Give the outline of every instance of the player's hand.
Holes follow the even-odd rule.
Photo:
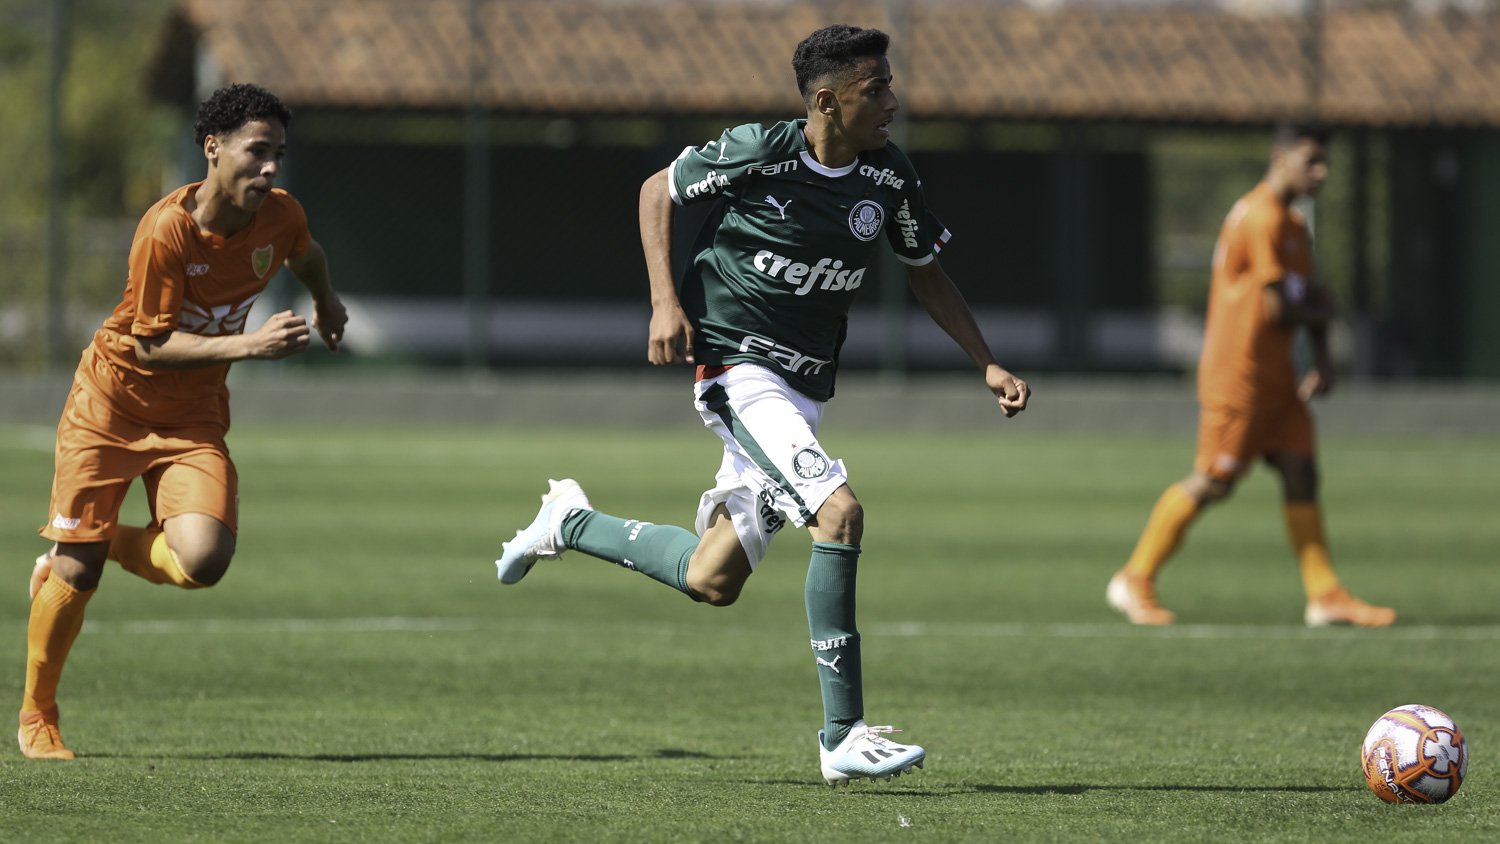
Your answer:
[[[648,358],[651,363],[658,366],[682,362],[693,363],[693,329],[681,307],[654,309],[649,327]]]
[[[288,310],[274,314],[258,329],[245,338],[249,344],[248,357],[256,359],[271,360],[281,359],[303,352],[309,347],[310,329],[305,319]]]
[[[1007,418],[1012,417],[1026,408],[1030,394],[1030,389],[1026,382],[997,365],[991,365],[986,371],[986,383],[996,397],[1001,410]]]
[[[315,312],[312,324],[329,350],[336,352],[341,341],[348,318],[347,311],[337,294],[330,292],[326,299],[315,303]]]
[[[1332,389],[1334,384],[1334,378],[1332,367],[1325,362],[1318,362],[1304,376],[1298,387],[1298,394],[1302,401],[1306,402],[1315,397],[1327,395]]]

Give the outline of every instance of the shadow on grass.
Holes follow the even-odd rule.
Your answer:
[[[1028,794],[1041,795],[1052,794],[1077,795],[1095,791],[1139,791],[1233,793],[1239,792],[1306,793],[1326,793],[1364,790],[1354,786],[1265,786],[1247,785],[1243,786],[1215,785],[1142,785],[1138,786],[1069,784],[1064,785],[1007,786],[997,785],[979,785],[954,790],[996,794]]]
[[[152,754],[137,756],[130,754],[85,754],[89,758],[109,759],[144,758],[208,761],[292,761],[354,763],[398,761],[467,761],[500,762],[551,761],[591,763],[627,762],[655,759],[728,759],[732,758],[673,748],[663,748],[652,754],[625,755],[575,754],[523,754],[439,753],[377,753],[343,754],[332,753],[308,754],[249,751],[217,754]]]

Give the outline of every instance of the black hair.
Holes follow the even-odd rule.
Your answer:
[[[841,24],[834,24],[815,31],[796,46],[792,61],[798,87],[806,102],[817,89],[814,84],[827,76],[848,74],[861,58],[886,56],[890,38],[882,31]]]
[[[222,136],[233,132],[249,121],[274,118],[282,123],[283,128],[288,128],[292,117],[290,109],[273,93],[257,85],[246,83],[237,83],[219,89],[199,105],[194,126],[195,142],[200,148],[209,135]]]
[[[1288,122],[1277,125],[1273,132],[1272,139],[1272,150],[1279,150],[1285,149],[1295,145],[1302,140],[1311,140],[1321,145],[1327,146],[1330,134],[1326,127],[1316,122]]]

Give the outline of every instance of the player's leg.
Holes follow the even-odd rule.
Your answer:
[[[1158,499],[1127,563],[1111,579],[1106,594],[1109,604],[1125,615],[1132,623],[1150,625],[1171,624],[1176,615],[1161,606],[1156,594],[1155,582],[1159,572],[1180,546],[1190,526],[1206,506],[1230,495],[1246,464],[1246,455],[1251,447],[1251,419],[1245,415],[1206,409],[1201,413],[1194,472],[1167,488]]]
[[[216,585],[227,571],[236,548],[238,474],[221,441],[178,440],[176,451],[161,461],[143,476],[154,520],[148,527],[119,526],[108,552],[126,571],[154,583],[193,589]]]
[[[59,542],[46,558],[51,573],[39,586],[32,600],[27,629],[27,655],[23,695],[19,715],[18,745],[25,756],[36,759],[74,759],[74,754],[62,741],[58,727],[59,717],[56,695],[64,664],[81,629],[87,604],[95,592],[105,561],[107,542],[79,543]]]
[[[844,484],[824,502],[808,526],[814,540],[806,582],[805,599],[811,639],[824,707],[825,724],[819,735],[820,768],[826,782],[834,786],[863,778],[879,779],[898,775],[924,765],[926,752],[921,746],[894,742],[884,736],[894,728],[868,725],[864,722],[861,640],[856,621],[856,582],[863,530],[864,510],[850,488]]]
[[[1359,626],[1382,627],[1394,622],[1396,615],[1394,609],[1373,606],[1352,595],[1341,583],[1334,569],[1326,538],[1319,499],[1319,473],[1315,455],[1312,419],[1300,401],[1281,415],[1281,423],[1272,442],[1273,451],[1265,459],[1282,480],[1285,521],[1307,598],[1305,620],[1309,627],[1343,623]]]
[[[98,586],[119,509],[132,480],[145,469],[144,459],[127,446],[135,438],[98,421],[107,415],[90,412],[98,405],[81,388],[75,387],[64,409],[55,442],[55,469],[49,508],[49,522],[39,533],[56,544],[36,561],[31,578],[31,601],[27,630],[27,654],[18,739],[21,750],[28,758],[71,759],[74,755],[59,737],[56,693],[67,658],[83,624],[86,607]]]

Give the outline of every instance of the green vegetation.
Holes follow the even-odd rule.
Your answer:
[[[1103,604],[1104,583],[1127,553],[1156,494],[1187,467],[1191,444],[1176,439],[913,432],[836,436],[827,445],[847,461],[869,519],[860,587],[870,718],[904,728],[931,753],[925,773],[834,793],[820,783],[813,740],[820,715],[801,605],[807,537],[788,530],[734,608],[701,607],[642,577],[575,554],[511,588],[497,585],[490,562],[504,536],[530,519],[547,476],[576,475],[602,510],[682,524],[717,462],[713,439],[690,426],[654,431],[247,427],[230,438],[243,479],[241,552],[222,586],[192,595],[108,571],[62,685],[63,734],[83,756],[76,763],[34,764],[0,748],[0,841],[222,842],[369,841],[1261,841],[1482,840],[1500,835],[1493,761],[1500,705],[1493,499],[1500,441],[1354,440],[1327,443],[1325,489],[1336,561],[1353,589],[1404,613],[1395,629],[1307,631],[1271,477],[1257,473],[1229,504],[1206,516],[1165,574],[1161,593],[1183,624],[1162,631],[1129,627]],[[1356,754],[1365,730],[1386,708],[1415,701],[1442,707],[1460,721],[1475,757],[1462,793],[1445,807],[1387,807],[1364,788]],[[0,426],[0,534],[11,574],[0,594],[0,701],[19,699],[26,610],[22,594],[50,479],[50,430]],[[142,518],[138,488],[129,515]]]

